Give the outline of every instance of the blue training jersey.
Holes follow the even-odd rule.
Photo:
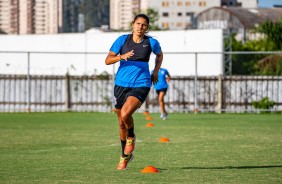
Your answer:
[[[163,88],[168,88],[168,84],[166,79],[167,77],[165,76],[169,76],[169,74],[167,70],[163,68],[160,68],[158,72],[158,83],[154,84],[154,89],[156,90],[165,89]]]
[[[135,43],[132,38],[132,34],[128,34],[118,37],[115,41],[110,49],[110,50],[116,54],[124,54],[134,49],[134,55],[126,61],[121,59],[120,64],[117,72],[115,81],[115,85],[126,87],[151,87],[151,77],[149,69],[149,63],[151,52],[157,54],[161,52],[161,48],[159,42],[155,39],[149,36],[145,36],[143,40],[139,43]]]

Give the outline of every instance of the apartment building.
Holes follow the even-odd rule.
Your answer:
[[[140,0],[110,0],[110,29],[115,30],[127,30],[131,29],[131,22],[133,21],[134,17],[134,13],[139,13],[140,11]]]
[[[170,29],[177,30],[186,29],[194,27],[195,17],[201,12],[213,7],[227,6],[229,7],[234,6],[238,6],[252,8],[256,8],[258,3],[257,4],[257,0],[201,0],[143,0],[148,2],[148,8],[152,8],[159,11],[159,17],[158,26],[162,29]]]
[[[159,18],[157,24],[160,29],[181,30],[191,28],[193,27],[195,18],[199,13],[213,7],[228,6],[239,6],[249,8],[256,8],[259,0],[140,0],[140,2],[132,0],[111,0],[110,13],[110,25],[111,29],[127,29],[133,16],[133,12],[138,12],[138,7],[137,3],[139,3],[140,12],[146,12],[146,9],[150,8],[156,10],[159,14]],[[134,10],[132,6],[136,6]]]
[[[0,31],[7,33],[16,34],[19,32],[19,26],[18,24],[19,20],[19,16],[17,12],[18,12],[19,6],[18,0],[1,0],[0,3]]]
[[[208,8],[215,6],[220,6],[221,4],[221,0],[212,0],[214,1],[206,0],[165,0],[161,1],[159,0],[153,1],[155,0],[150,0],[149,3],[149,7],[159,11],[159,16],[158,25],[160,29],[164,29],[181,30],[190,28],[193,23],[194,19],[194,18],[199,12],[203,11]]]
[[[197,13],[214,6],[221,6],[221,0],[168,0],[110,0],[110,28],[116,30],[126,30],[130,29],[130,23],[133,19],[134,13],[139,12],[146,12],[146,9],[150,8],[156,10],[159,14],[159,18],[157,23],[159,28],[162,29],[181,30],[185,29],[190,28]]]
[[[237,0],[240,7],[247,8],[257,8],[259,3],[259,0]]]
[[[0,0],[0,29],[4,32],[8,34],[52,34],[60,32],[62,25],[62,0],[4,0]]]

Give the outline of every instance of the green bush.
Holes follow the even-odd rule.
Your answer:
[[[261,99],[262,100],[252,102],[252,104],[255,109],[259,109],[268,110],[274,107],[275,103],[275,102],[270,100],[268,97],[265,97]]]

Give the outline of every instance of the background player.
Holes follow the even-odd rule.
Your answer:
[[[171,78],[169,73],[167,69],[163,68],[160,68],[158,72],[158,83],[154,84],[154,88],[156,91],[158,95],[158,101],[160,108],[161,115],[159,116],[164,120],[166,120],[168,114],[166,110],[165,111],[165,107],[164,96],[165,96],[169,86],[168,84]]]

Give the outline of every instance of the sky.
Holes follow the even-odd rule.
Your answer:
[[[276,5],[282,5],[282,0],[259,0],[259,7],[264,8],[266,8],[273,7],[274,3]]]

